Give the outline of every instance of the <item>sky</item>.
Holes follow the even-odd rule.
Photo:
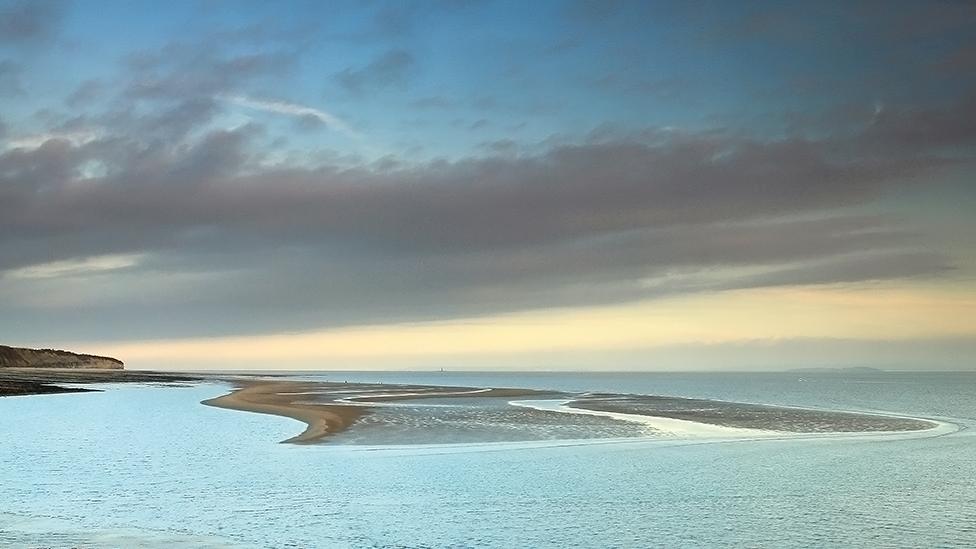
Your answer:
[[[119,357],[132,369],[754,370],[862,366],[901,369],[976,369],[976,4],[967,1],[703,2],[406,0],[246,2],[0,0],[0,344],[52,347]]]

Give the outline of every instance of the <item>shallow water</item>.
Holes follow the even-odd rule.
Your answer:
[[[800,375],[796,374],[578,374],[330,373],[316,379],[644,393],[833,409],[877,411],[948,420],[965,429],[946,435],[919,439],[879,436],[736,441],[652,440],[545,441],[409,447],[275,444],[301,431],[303,425],[290,419],[204,407],[197,402],[226,392],[220,384],[173,388],[117,385],[103,393],[0,398],[0,546],[107,547],[239,547],[534,546],[638,547],[715,546],[798,547],[963,547],[976,545],[976,398],[975,374]]]

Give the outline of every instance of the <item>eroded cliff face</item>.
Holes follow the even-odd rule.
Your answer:
[[[72,353],[67,351],[48,349],[36,349],[18,348],[0,345],[0,368],[63,368],[96,369],[124,369],[123,361],[108,357]]]

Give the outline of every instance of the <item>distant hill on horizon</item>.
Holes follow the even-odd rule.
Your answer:
[[[20,348],[0,345],[0,368],[61,368],[84,369],[124,369],[124,363],[120,360],[110,357],[74,353],[68,351],[52,349],[38,349]]]
[[[867,373],[871,374],[886,373],[888,372],[882,369],[870,367],[857,366],[855,367],[810,367],[790,369],[785,371],[797,373]]]

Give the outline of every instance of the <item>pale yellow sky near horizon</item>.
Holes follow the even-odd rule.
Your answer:
[[[675,346],[731,344],[761,340],[826,339],[899,341],[938,338],[976,338],[976,297],[964,286],[918,286],[875,283],[837,286],[764,288],[701,294],[612,306],[554,309],[445,321],[352,327],[283,334],[125,342],[78,343],[78,350],[118,357],[131,368],[188,365],[198,368],[272,368],[294,369],[296,364],[341,365],[345,368],[421,363],[451,357],[477,359],[539,353],[610,353],[623,350]]]

